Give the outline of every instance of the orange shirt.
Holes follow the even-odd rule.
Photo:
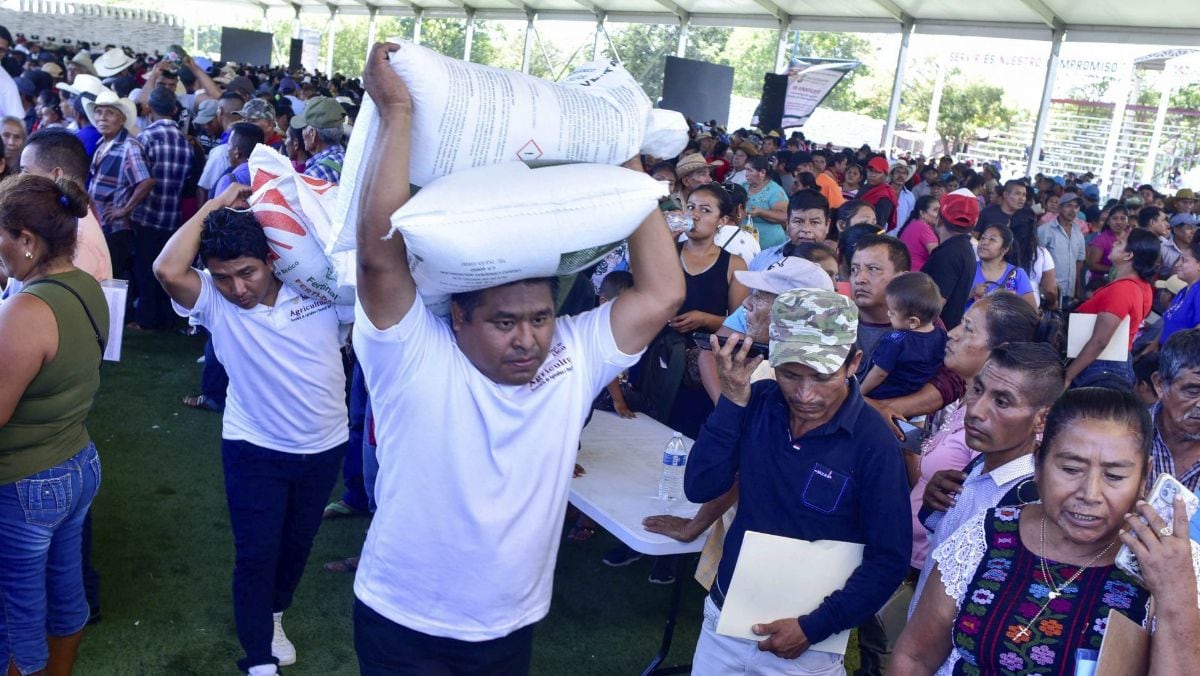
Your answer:
[[[845,198],[842,192],[840,185],[830,176],[826,172],[822,172],[815,177],[816,182],[821,192],[827,199],[832,210],[840,208],[845,203]]]

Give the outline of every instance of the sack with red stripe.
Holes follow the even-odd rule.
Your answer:
[[[349,305],[354,303],[353,252],[331,256],[325,254],[325,242],[331,231],[329,214],[336,200],[337,185],[296,173],[287,160],[267,146],[258,145],[250,156],[252,194],[249,200],[251,210],[267,237],[277,277],[302,295],[332,303]]]

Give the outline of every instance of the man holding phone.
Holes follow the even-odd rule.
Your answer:
[[[770,361],[777,378],[751,384],[751,376],[763,359],[748,359],[751,340],[731,341],[715,352],[722,396],[692,449],[684,478],[687,498],[698,503],[723,495],[737,482],[746,489],[724,543],[724,551],[705,608],[705,619],[693,662],[693,675],[743,673],[760,664],[763,651],[790,662],[787,673],[844,674],[842,655],[811,650],[809,646],[862,623],[887,601],[906,574],[911,541],[907,534],[906,476],[896,442],[880,415],[864,403],[853,374],[862,355],[855,345],[858,311],[851,300],[828,290],[800,289],[778,294],[770,308]],[[834,539],[865,544],[863,559],[842,589],[828,597],[816,610],[803,616],[782,618],[752,627],[762,640],[756,642],[718,635],[715,630],[745,533],[750,530],[810,541]]]

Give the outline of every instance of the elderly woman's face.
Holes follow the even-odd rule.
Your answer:
[[[949,337],[945,351],[944,364],[965,379],[970,379],[980,372],[990,353],[989,336],[986,318],[986,310],[990,303],[980,302],[973,305],[964,316],[962,322],[948,333]]]
[[[1102,546],[1112,541],[1123,524],[1124,515],[1130,512],[1142,493],[1145,459],[1134,433],[1127,424],[1110,420],[1076,419],[1065,427],[1055,438],[1038,465],[1036,475],[1046,521],[1056,525],[1066,539],[1075,544]]]

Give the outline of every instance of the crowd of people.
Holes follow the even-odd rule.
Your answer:
[[[645,529],[688,542],[709,534],[695,576],[708,592],[692,673],[838,674],[843,656],[810,647],[856,627],[863,674],[1072,673],[1103,640],[1111,610],[1149,628],[1153,673],[1189,673],[1200,641],[1200,556],[1180,501],[1170,524],[1144,503],[1147,491],[1161,474],[1200,490],[1200,241],[1193,241],[1200,208],[1191,189],[1164,195],[1149,184],[1113,190],[1090,174],[1002,179],[999,167],[819,145],[801,134],[695,125],[679,157],[634,157],[624,166],[666,182],[668,195],[623,244],[584,271],[455,294],[448,319],[426,308],[410,272],[405,237],[391,234],[390,216],[407,203],[413,100],[386,60],[395,45],[374,45],[361,80],[205,62],[169,45],[161,55],[38,43],[0,28],[3,176],[0,180],[0,369],[0,661],[11,674],[70,674],[85,624],[100,618],[88,509],[101,483],[101,457],[86,430],[110,323],[100,281],[128,279],[127,331],[203,330],[207,335],[200,389],[181,404],[222,414],[221,455],[235,554],[231,601],[244,673],[263,676],[299,661],[282,625],[323,519],[370,516],[362,553],[325,564],[330,574],[354,573],[355,648],[362,674],[528,673],[535,626],[549,611],[553,575],[581,431],[595,408],[652,418],[694,440],[683,481],[696,516],[646,515]],[[378,140],[366,160],[357,234],[357,301],[353,308],[306,297],[278,279],[266,236],[247,207],[250,153],[260,144],[283,154],[305,175],[337,184],[358,104],[368,92],[380,114]],[[747,531],[863,544],[862,563],[812,613],[755,624],[756,642],[716,632]],[[660,558],[648,581],[671,584],[683,570],[675,558]],[[642,555],[623,545],[605,553],[604,564],[626,567]],[[1121,545],[1135,553],[1143,575],[1136,578],[1114,564]],[[588,540],[599,527],[579,514],[565,540]],[[1065,329],[1075,314],[1093,320],[1070,342]],[[329,502],[340,471],[346,492]]]

